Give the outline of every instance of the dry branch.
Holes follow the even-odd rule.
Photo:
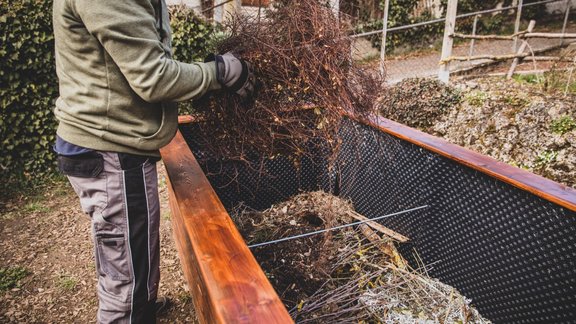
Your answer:
[[[479,40],[513,40],[515,37],[526,34],[526,32],[521,32],[523,33],[519,33],[507,36],[495,35],[472,35],[457,33],[452,34],[451,37],[456,38],[468,39]]]
[[[517,34],[503,36],[501,35],[472,35],[457,33],[452,34],[451,37],[464,39],[485,40],[512,40],[516,37],[521,39],[534,38],[557,39],[572,38],[576,38],[576,34],[572,33],[531,33],[527,31],[516,33]]]
[[[553,39],[572,38],[576,38],[576,33],[528,33],[520,37],[523,38],[542,38]]]
[[[380,232],[398,241],[403,243],[408,242],[409,238],[390,229],[374,221],[375,222],[368,222],[365,224]],[[364,221],[370,219],[360,214],[355,211],[351,210],[349,214],[353,218],[357,220]]]
[[[521,53],[523,54],[517,54],[495,55],[487,55],[465,56],[452,56],[442,61],[458,61],[479,60],[483,59],[496,60],[505,60],[519,58],[524,58],[531,55],[532,54],[525,53]]]
[[[536,56],[532,57],[529,57],[529,60],[534,61],[547,61],[566,62],[573,62],[573,58],[563,57],[543,56]]]
[[[205,122],[201,123],[199,140],[203,150],[211,157],[249,162],[251,156],[263,158],[280,154],[288,157],[296,163],[304,156],[311,153],[318,154],[319,150],[327,150],[331,153],[335,152],[339,143],[337,135],[343,112],[351,113],[362,119],[372,113],[375,99],[381,93],[382,83],[378,76],[354,65],[351,55],[351,42],[345,25],[341,24],[330,9],[316,0],[288,1],[275,1],[275,9],[267,13],[267,19],[261,20],[245,16],[236,16],[227,27],[231,36],[218,45],[218,52],[223,53],[231,51],[251,63],[255,70],[258,81],[255,100],[241,103],[234,95],[221,94],[201,100],[194,106],[204,117]]]

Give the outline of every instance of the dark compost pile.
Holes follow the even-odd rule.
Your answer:
[[[397,251],[394,240],[370,228],[365,223],[357,226],[280,243],[253,248],[252,251],[267,276],[293,317],[297,322],[340,323],[346,322],[461,323],[487,323],[471,305],[471,301],[463,296],[455,289],[427,276],[424,268],[417,270],[411,269]],[[248,244],[259,243],[353,222],[354,207],[349,202],[323,192],[314,192],[301,194],[262,212],[240,209],[233,218]]]

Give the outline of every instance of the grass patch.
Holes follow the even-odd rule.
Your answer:
[[[4,184],[2,195],[0,195],[0,212],[16,207],[19,208],[30,208],[34,210],[39,207],[33,205],[33,202],[41,202],[45,193],[55,194],[59,196],[64,196],[67,192],[68,180],[62,175],[55,173],[51,174],[39,177],[33,180],[9,181]]]
[[[23,267],[17,266],[16,267],[0,268],[0,291],[5,291],[11,289],[20,287],[20,281],[24,278],[30,274],[30,271]]]
[[[529,84],[538,85],[542,83],[543,79],[544,78],[540,75],[534,74],[514,74],[512,77],[516,82],[521,83],[525,83]]]
[[[553,92],[559,92],[567,94],[576,94],[576,77],[574,71],[570,72],[570,70],[552,70],[545,73],[546,82],[545,86],[545,90]]]
[[[509,95],[505,95],[503,99],[504,103],[505,103],[509,106],[515,107],[517,108],[526,106],[529,102],[527,98],[517,94],[513,94]]]
[[[70,291],[74,289],[75,289],[78,284],[78,280],[69,275],[65,274],[60,274],[57,281],[57,286],[62,289],[65,290]]]
[[[26,212],[31,212],[29,213],[38,212],[42,213],[50,211],[50,208],[44,206],[44,204],[40,201],[33,201],[35,202],[31,202],[25,205],[23,209]]]
[[[186,292],[182,292],[178,294],[177,298],[181,304],[187,304],[191,302],[192,300],[190,293]]]
[[[545,167],[549,164],[555,161],[558,154],[558,152],[554,151],[546,151],[539,153],[536,158],[534,165],[534,169],[541,169]]]
[[[576,94],[576,76],[574,71],[570,72],[572,70],[553,69],[552,70],[545,72],[544,75],[536,74],[519,74],[513,75],[513,78],[516,82],[540,87],[543,91],[551,93],[555,92],[559,92],[567,94]]]
[[[566,115],[552,121],[550,126],[550,130],[554,133],[561,135],[562,135],[575,129],[576,129],[576,121],[573,117],[569,116]]]
[[[489,96],[486,92],[482,91],[473,91],[466,94],[465,97],[466,102],[472,106],[478,107],[482,107],[487,100],[488,100]]]

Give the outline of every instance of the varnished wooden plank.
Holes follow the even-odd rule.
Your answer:
[[[380,117],[374,117],[370,122],[364,123],[379,130],[443,156],[500,180],[571,210],[576,211],[576,190],[564,185],[516,167],[498,161],[490,157],[451,143],[441,138],[430,135],[388,119]]]
[[[193,296],[194,303],[201,323],[291,323],[292,319],[246,245],[191,152],[179,131],[172,142],[160,151],[167,171],[170,183],[170,202],[173,213],[175,236],[184,272]]]

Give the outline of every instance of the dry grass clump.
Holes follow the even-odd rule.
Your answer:
[[[304,238],[255,248],[253,253],[295,320],[300,323],[310,322],[321,323],[365,322],[408,323],[488,323],[470,304],[470,300],[461,295],[456,289],[427,276],[424,269],[417,271],[410,268],[397,251],[392,239],[360,225]],[[352,222],[353,207],[350,202],[323,192],[313,192],[298,195],[263,212],[247,211],[236,214],[235,220],[245,239],[252,244],[309,232]]]
[[[351,56],[351,40],[347,36],[347,27],[340,23],[330,9],[316,0],[278,1],[275,8],[262,19],[238,16],[227,26],[230,35],[217,46],[219,53],[231,51],[251,63],[255,70],[258,82],[255,100],[243,102],[234,96],[221,93],[196,103],[195,107],[202,116],[201,132],[204,150],[217,157],[246,161],[251,154],[268,157],[280,154],[297,159],[314,150],[315,145],[326,145],[334,151],[338,146],[337,133],[344,111],[362,118],[373,112],[374,101],[382,86],[378,77],[354,65]]]

